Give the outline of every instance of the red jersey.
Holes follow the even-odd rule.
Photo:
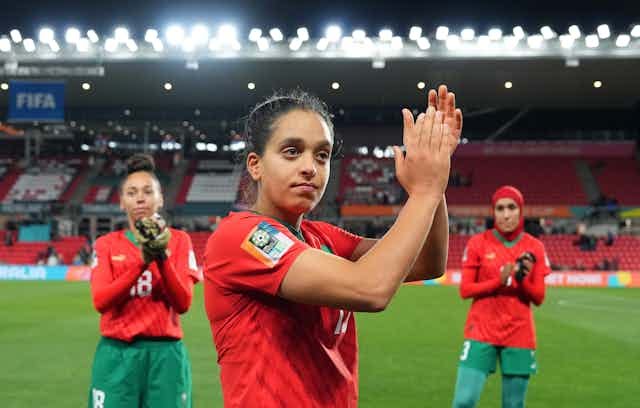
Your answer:
[[[101,312],[100,331],[103,336],[130,342],[137,336],[152,337],[167,337],[179,339],[183,336],[179,315],[168,302],[164,293],[162,277],[155,261],[145,268],[140,248],[135,245],[135,239],[130,231],[121,230],[107,234],[97,239],[94,245],[95,256],[92,267],[91,286],[94,304],[98,304],[97,291],[108,286],[116,284],[132,275],[134,279],[131,286],[126,286],[119,297],[120,301],[114,302]],[[198,275],[197,265],[190,238],[187,234],[179,230],[171,229],[171,236],[167,249],[168,258],[166,262],[171,263],[176,274],[180,274],[185,278],[197,281]]]
[[[298,255],[310,247],[321,249],[344,258],[349,258],[362,238],[326,223],[303,221],[299,232],[290,230],[281,223],[271,218],[249,212],[237,212],[223,219],[207,243],[204,268],[205,304],[218,356],[225,407],[357,407],[358,389],[358,350],[354,317],[350,311],[292,302],[277,296],[281,282]]]
[[[464,332],[466,338],[501,346],[536,349],[536,334],[530,303],[540,305],[544,298],[544,277],[551,272],[543,244],[531,235],[524,233],[519,238],[512,242],[505,241],[494,229],[471,237],[466,247],[463,258],[463,272],[460,290],[463,297],[474,297],[473,302],[469,311]],[[526,251],[533,253],[536,259],[533,269],[519,284],[514,278],[509,286],[502,285],[500,281],[500,268],[507,263],[515,263],[516,259]]]

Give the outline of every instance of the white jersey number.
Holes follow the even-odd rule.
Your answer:
[[[130,292],[130,296],[133,297],[137,296],[141,297],[145,297],[150,295],[152,291],[152,274],[150,270],[145,270],[138,279],[135,285],[131,287]]]
[[[349,319],[351,315],[350,311],[345,312],[344,310],[340,310],[340,313],[338,321],[334,331],[334,335],[338,335],[346,333],[347,328]]]

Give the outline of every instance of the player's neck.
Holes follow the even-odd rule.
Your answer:
[[[249,209],[252,211],[284,223],[298,231],[300,230],[300,227],[304,214],[297,214],[288,212],[275,206],[271,203],[268,203],[258,198],[255,204]]]

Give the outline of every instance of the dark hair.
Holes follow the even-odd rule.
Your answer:
[[[292,111],[297,109],[309,111],[319,114],[326,123],[330,130],[332,138],[334,136],[332,120],[326,104],[316,96],[300,89],[296,89],[285,92],[281,91],[275,93],[264,101],[256,105],[251,111],[245,122],[245,132],[244,136],[246,144],[245,153],[255,152],[261,156],[264,152],[265,147],[272,134],[274,123],[282,116]]]
[[[265,148],[274,130],[274,124],[282,116],[294,110],[303,110],[313,112],[321,116],[330,130],[332,139],[335,139],[332,119],[327,106],[321,99],[314,95],[298,88],[287,91],[279,91],[253,107],[245,122],[244,140],[246,145],[241,158],[241,163],[245,163],[248,154],[254,152],[260,155],[264,154]],[[243,201],[248,204],[255,202],[256,189],[255,183],[250,178],[242,192]]]
[[[156,165],[155,167],[155,162],[152,156],[147,154],[138,153],[129,157],[126,161],[126,175],[121,182],[120,187],[121,191],[128,177],[128,176],[134,173],[139,172],[145,172],[149,173],[156,182],[160,185],[159,181],[155,173]]]

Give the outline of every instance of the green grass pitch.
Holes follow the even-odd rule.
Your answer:
[[[538,334],[538,352],[539,374],[531,379],[527,400],[527,407],[638,407],[640,384],[640,289],[592,289],[548,288],[546,304],[535,312]],[[86,407],[91,362],[98,338],[98,315],[92,307],[87,283],[69,282],[0,282],[0,406],[4,408],[45,407]],[[389,309],[380,314],[359,314],[357,320],[360,349],[360,407],[449,407],[455,380],[456,365],[462,342],[462,328],[469,302],[462,302],[455,287],[434,287],[411,286],[402,288]],[[199,284],[191,311],[183,319],[186,342],[193,365],[194,399],[195,407],[222,407],[215,351],[203,307],[202,288]],[[500,383],[498,374],[489,378],[480,403],[481,408],[500,406]]]

